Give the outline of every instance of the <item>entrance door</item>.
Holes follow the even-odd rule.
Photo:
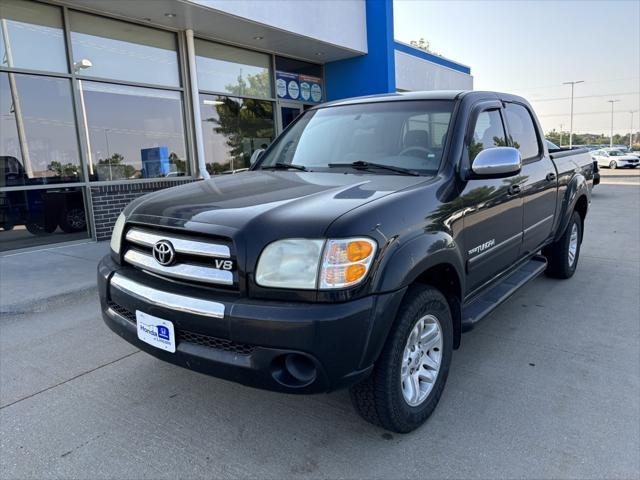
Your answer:
[[[281,102],[279,107],[280,111],[281,131],[282,131],[301,114],[303,110],[302,104]]]

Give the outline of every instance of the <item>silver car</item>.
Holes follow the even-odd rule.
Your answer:
[[[640,164],[640,159],[633,155],[626,154],[615,148],[605,148],[590,152],[593,159],[601,167],[607,167],[612,169],[621,168],[634,168]]]

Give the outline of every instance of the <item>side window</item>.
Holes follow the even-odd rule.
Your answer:
[[[531,159],[537,157],[540,153],[537,134],[531,115],[527,109],[521,105],[515,104],[507,104],[505,109],[511,144],[516,148],[520,150],[521,156],[523,160]]]
[[[473,136],[468,147],[469,149],[469,158],[472,163],[478,153],[484,149],[507,145],[503,124],[499,110],[488,110],[480,113],[477,117],[473,132]]]

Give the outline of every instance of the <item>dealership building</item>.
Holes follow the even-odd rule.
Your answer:
[[[357,96],[403,91],[446,89],[473,89],[470,67],[394,40],[392,1],[379,0],[318,1],[314,0],[129,0],[125,1],[77,0],[43,2],[31,0],[1,0],[0,15],[0,252],[60,243],[107,239],[117,216],[127,203],[145,193],[212,176],[228,174],[247,167],[253,151],[264,147],[305,109],[326,101]]]

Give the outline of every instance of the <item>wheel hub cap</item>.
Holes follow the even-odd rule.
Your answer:
[[[403,353],[401,373],[401,386],[404,399],[411,406],[417,406],[424,402],[429,395],[438,377],[442,355],[442,330],[436,317],[432,315],[426,315],[417,321],[410,333]]]

